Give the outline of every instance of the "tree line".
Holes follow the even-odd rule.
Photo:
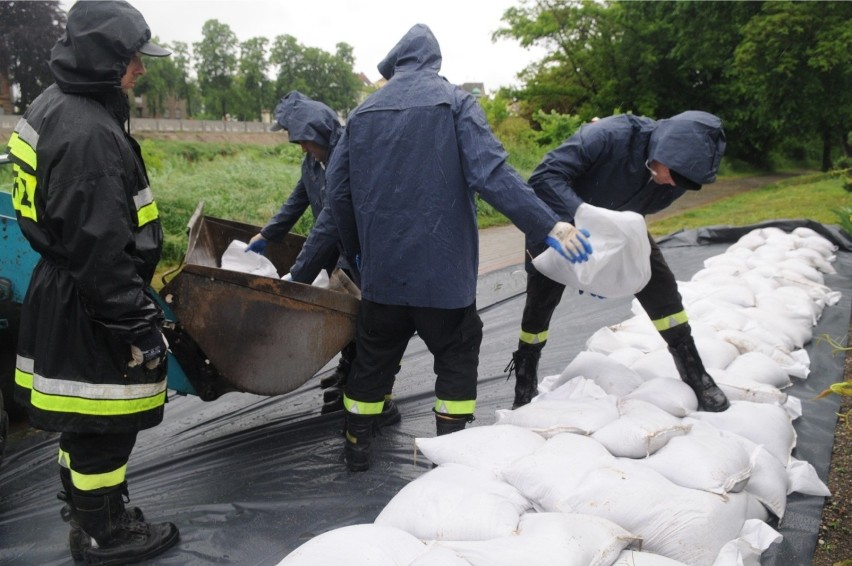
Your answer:
[[[768,166],[773,155],[781,153],[794,158],[816,158],[826,171],[840,154],[849,156],[852,110],[852,2],[726,1],[517,0],[517,5],[506,10],[493,39],[512,39],[524,46],[543,46],[547,55],[520,73],[521,89],[503,89],[484,103],[493,124],[516,112],[538,133],[538,144],[554,144],[553,131],[563,135],[591,117],[627,112],[661,119],[691,108],[719,114],[728,134],[728,155],[757,166]],[[198,43],[173,42],[173,57],[145,60],[149,72],[136,86],[152,114],[160,113],[169,95],[185,101],[188,116],[207,119],[227,116],[256,121],[286,93],[295,88],[346,115],[357,104],[362,86],[354,69],[353,46],[340,42],[333,53],[303,45],[290,35],[240,41],[226,23],[208,19]],[[18,109],[22,111],[51,80],[46,64],[50,48],[63,31],[66,20],[57,0],[0,2],[0,72],[19,88]]]

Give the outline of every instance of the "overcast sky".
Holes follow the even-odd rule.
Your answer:
[[[213,18],[228,25],[240,41],[259,36],[273,40],[277,35],[290,34],[303,46],[314,47],[333,53],[337,42],[346,42],[354,48],[355,72],[362,72],[373,82],[380,78],[376,66],[412,25],[422,22],[430,27],[441,45],[443,60],[441,74],[453,83],[482,82],[489,93],[502,86],[518,86],[516,75],[529,63],[542,57],[542,51],[524,49],[514,40],[502,39],[493,44],[490,37],[501,25],[501,16],[507,8],[521,4],[520,0],[338,0],[129,0],[145,17],[154,35],[167,42],[182,41],[191,44],[200,40],[203,23]],[[61,4],[67,11],[75,0],[62,0]]]

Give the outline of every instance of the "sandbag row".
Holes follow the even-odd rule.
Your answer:
[[[694,393],[680,378],[664,343],[637,301],[632,306],[633,318],[595,332],[562,373],[542,379],[538,398],[518,410],[498,410],[495,425],[474,427],[446,436],[415,439],[418,450],[437,466],[403,487],[371,524],[350,526],[325,533],[300,546],[280,563],[289,566],[332,563],[420,566],[489,565],[700,566],[759,565],[761,554],[782,536],[766,523],[772,515],[783,521],[787,496],[794,491],[812,495],[830,495],[810,464],[791,457],[797,436],[792,422],[801,415],[801,402],[784,391],[796,379],[807,379],[810,362],[804,349],[824,308],[836,304],[840,295],[824,285],[823,274],[833,273],[834,246],[811,229],[799,228],[790,233],[769,227],[748,233],[679,287],[703,364],[733,402],[724,413],[698,412]]]

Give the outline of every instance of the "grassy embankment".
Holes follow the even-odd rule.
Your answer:
[[[277,210],[292,190],[300,176],[301,149],[294,144],[283,143],[277,146],[215,144],[145,140],[142,146],[166,235],[161,272],[171,269],[181,261],[186,246],[186,224],[199,202],[204,201],[204,214],[262,226]],[[748,225],[772,219],[805,218],[828,224],[838,224],[835,209],[852,206],[852,195],[844,190],[840,177],[821,174],[801,176],[734,196],[690,211],[650,223],[649,230],[657,236],[684,229],[715,225]],[[507,223],[506,219],[480,200],[480,228]],[[529,164],[537,162],[540,156],[512,155],[510,159],[525,179],[531,172]],[[306,235],[314,220],[309,210],[293,230]],[[0,189],[9,190],[11,186],[11,167],[0,168]],[[723,164],[720,179],[760,173],[735,171]]]

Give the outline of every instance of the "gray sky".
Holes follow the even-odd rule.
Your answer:
[[[303,45],[334,53],[336,43],[343,41],[353,46],[356,60],[355,72],[363,72],[372,82],[380,78],[376,65],[413,24],[423,23],[431,28],[441,45],[443,62],[441,74],[453,83],[484,82],[488,93],[502,86],[519,86],[515,75],[529,63],[542,57],[543,51],[523,49],[517,41],[503,40],[491,43],[491,34],[501,26],[500,18],[508,7],[520,5],[522,0],[382,0],[129,0],[145,17],[154,35],[167,42],[182,41],[190,44],[200,40],[203,23],[212,18],[229,25],[240,41],[259,36],[273,40],[276,35],[291,34]],[[67,11],[75,0],[62,0],[61,4]]]

